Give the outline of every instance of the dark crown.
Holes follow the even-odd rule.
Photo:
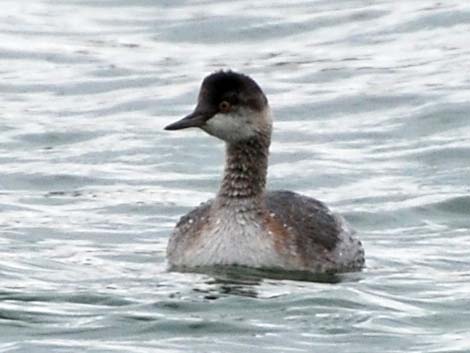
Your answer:
[[[267,104],[267,99],[262,90],[254,80],[248,76],[243,74],[231,71],[218,71],[211,74],[203,80],[200,92],[199,101],[207,104],[211,106],[217,106],[221,101],[226,100],[234,105],[244,105],[254,110],[259,111],[263,110]]]

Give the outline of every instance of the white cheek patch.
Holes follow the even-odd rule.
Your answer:
[[[231,113],[221,114],[223,113],[218,113],[208,120],[203,128],[206,132],[223,140],[228,141],[237,141],[255,136],[255,129],[248,117],[246,117]]]

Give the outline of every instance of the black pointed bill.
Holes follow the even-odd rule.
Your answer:
[[[199,127],[203,126],[208,119],[210,119],[211,115],[207,113],[201,112],[197,110],[194,111],[194,112],[188,115],[182,119],[175,122],[169,125],[164,128],[166,130],[177,130],[194,127]]]

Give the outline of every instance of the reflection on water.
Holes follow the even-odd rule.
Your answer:
[[[360,280],[361,274],[357,273],[327,274],[329,273],[317,274],[301,271],[285,271],[274,269],[257,269],[236,266],[232,267],[212,267],[192,269],[177,269],[181,272],[206,274],[210,278],[204,282],[204,287],[199,287],[199,282],[193,291],[207,294],[205,299],[216,299],[220,296],[229,294],[257,298],[258,294],[257,288],[263,284],[265,280],[276,281],[271,283],[282,283],[282,281],[315,282],[319,283],[332,284],[347,281],[355,281]]]
[[[4,0],[0,17],[0,93],[1,97],[0,138],[0,352],[146,352],[165,351],[226,352],[255,351],[336,352],[468,352],[470,236],[468,178],[470,85],[466,75],[470,54],[468,43],[470,5],[461,1],[286,1],[230,2],[202,1],[23,1]],[[161,128],[191,110],[201,78],[213,70],[230,67],[252,75],[267,93],[276,118],[269,172],[269,188],[289,189],[321,199],[346,216],[358,231],[367,253],[367,267],[363,273],[321,277],[237,269],[213,270],[209,273],[182,273],[166,271],[165,248],[169,234],[178,217],[215,194],[223,163],[223,145],[196,131],[170,135]]]

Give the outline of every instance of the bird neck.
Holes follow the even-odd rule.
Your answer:
[[[256,137],[237,142],[227,143],[226,148],[226,158],[224,174],[220,188],[216,198],[216,202],[219,206],[223,206],[231,204],[251,204],[261,206],[263,202],[266,183],[270,138],[270,133],[258,133]]]

